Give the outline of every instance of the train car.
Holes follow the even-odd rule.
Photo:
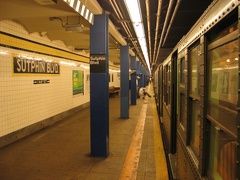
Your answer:
[[[164,142],[172,177],[174,179],[213,179],[234,180],[240,178],[240,169],[239,165],[240,157],[239,145],[240,135],[240,115],[239,111],[240,107],[239,94],[240,90],[239,71],[239,19],[240,13],[238,0],[215,0],[208,8],[187,34],[180,41],[168,57],[155,71],[154,78],[155,95],[160,119]]]

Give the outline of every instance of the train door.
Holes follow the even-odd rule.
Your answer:
[[[171,63],[171,99],[171,139],[170,137],[171,141],[170,152],[173,154],[177,153],[176,152],[176,144],[177,122],[177,117],[178,111],[177,107],[178,101],[177,103],[178,98],[177,97],[178,85],[177,81],[178,77],[177,68],[178,64],[177,63],[177,58],[178,60],[177,53],[178,55],[177,51],[172,54]]]
[[[200,134],[201,118],[200,114],[201,110],[200,91],[200,53],[199,55],[200,49],[200,41],[198,41],[188,48],[188,111],[188,129],[187,144],[194,160],[194,161],[197,166],[199,165],[200,155]]]
[[[159,97],[158,95],[159,103],[159,116],[162,122],[163,110],[163,66],[161,65],[159,69],[159,83],[158,81],[159,89],[159,93],[158,91]]]
[[[178,131],[181,135],[182,140],[186,143],[187,136],[186,131],[187,133],[187,93],[188,95],[187,86],[187,60],[186,53],[187,55],[187,51],[186,49],[181,52],[178,52],[178,74],[179,72],[178,79],[179,77],[178,84],[178,108],[179,106],[178,113]]]

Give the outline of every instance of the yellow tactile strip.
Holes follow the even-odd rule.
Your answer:
[[[162,140],[162,137],[160,129],[159,120],[157,112],[156,106],[153,106],[153,113],[154,119],[153,117],[154,123],[153,127],[154,133],[154,145],[155,157],[156,175],[156,179],[163,180],[167,180],[169,179],[167,165],[164,148]],[[154,101],[154,99],[151,100]],[[153,102],[152,103],[153,105]]]
[[[140,156],[143,136],[145,123],[147,107],[148,107],[148,104],[143,104],[139,118],[135,129],[127,155],[125,161],[121,174],[119,180],[135,180],[137,176],[138,164]]]
[[[155,161],[156,175],[156,179],[164,180],[168,180],[169,178],[166,159],[160,128],[159,120],[154,98],[148,98],[143,101],[143,103],[140,115],[136,126],[132,140],[127,154],[123,168],[119,179],[122,180],[136,180],[137,178],[138,164],[139,162],[143,137],[145,122],[147,111],[149,101],[150,103],[149,109],[151,107],[152,108],[153,118],[152,117],[153,121],[154,143],[154,151]],[[151,95],[152,94],[154,93],[150,91],[150,86],[147,88]]]

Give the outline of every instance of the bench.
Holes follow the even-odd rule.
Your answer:
[[[120,91],[120,87],[110,86],[109,89],[109,97],[114,97],[117,93],[118,95]]]

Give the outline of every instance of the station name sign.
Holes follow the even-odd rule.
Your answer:
[[[105,55],[101,54],[91,54],[90,59],[90,73],[105,73],[106,71],[106,55],[104,54]]]
[[[15,57],[13,58],[14,68],[14,73],[28,73],[45,74],[60,74],[60,65],[59,63],[45,60],[41,60],[29,59],[19,57]]]

